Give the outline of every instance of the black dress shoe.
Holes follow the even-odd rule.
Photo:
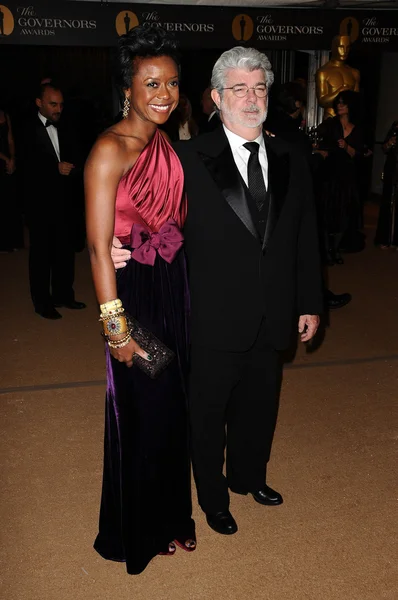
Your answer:
[[[237,525],[233,517],[229,511],[222,511],[212,515],[207,513],[206,516],[207,522],[212,529],[218,533],[225,535],[230,535],[236,533],[238,529]]]
[[[48,307],[50,308],[40,309],[35,309],[35,312],[42,317],[48,319],[53,320],[57,320],[62,318],[62,315],[53,307]]]
[[[256,491],[249,492],[236,488],[230,487],[231,491],[238,494],[245,495],[251,493],[255,501],[263,505],[274,506],[279,505],[283,503],[283,499],[281,495],[277,492],[271,488],[264,484],[264,487]]]
[[[82,302],[79,302],[74,300],[69,302],[63,303],[55,303],[55,307],[60,308],[62,307],[74,310],[80,310],[86,308],[86,304]]]
[[[351,294],[347,293],[339,294],[334,294],[329,290],[327,290],[326,295],[326,304],[328,309],[331,310],[342,308],[350,302],[352,298]]]

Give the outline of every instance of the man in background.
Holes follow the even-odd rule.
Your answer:
[[[217,128],[221,123],[212,98],[211,97],[211,88],[207,87],[204,91],[201,99],[202,113],[198,119],[199,133],[205,133],[210,132]]]
[[[79,151],[78,139],[70,127],[63,129],[61,119],[64,103],[62,91],[52,82],[41,84],[36,99],[37,113],[26,122],[21,135],[23,141],[21,155],[24,178],[25,209],[30,238],[29,268],[30,290],[35,312],[44,318],[55,320],[63,317],[55,308],[84,309],[86,304],[75,300],[73,286],[74,278],[73,209],[74,182],[81,172],[83,164]]]

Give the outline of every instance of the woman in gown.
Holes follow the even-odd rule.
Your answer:
[[[125,562],[129,574],[141,573],[153,557],[159,554],[174,554],[177,545],[188,551],[195,550],[195,526],[191,516],[190,466],[186,408],[185,379],[187,368],[187,312],[189,305],[181,230],[186,214],[182,166],[158,125],[163,124],[178,104],[179,66],[175,43],[163,30],[137,27],[119,40],[118,55],[120,86],[125,96],[124,119],[107,130],[96,143],[86,164],[85,179],[88,242],[95,288],[104,324],[115,321],[121,332],[117,335],[108,335],[104,473],[99,528],[94,547],[104,558]],[[125,311],[174,351],[175,359],[157,379],[151,379],[134,364],[135,353],[146,359],[152,359],[126,331],[121,305]],[[112,238],[114,234],[132,250],[132,259],[116,277],[111,257]]]
[[[343,92],[335,99],[333,106],[337,116],[326,120],[318,127],[318,133],[322,139],[319,148],[325,159],[318,172],[316,185],[319,205],[323,220],[323,229],[325,233],[325,247],[328,264],[344,264],[340,252],[340,244],[343,236],[349,227],[357,231],[360,226],[360,208],[357,177],[357,161],[361,159],[364,149],[361,129],[357,123],[358,109],[358,93],[348,90]]]
[[[383,190],[379,213],[377,229],[374,243],[382,249],[386,249],[390,247],[398,247],[398,208],[397,199],[395,199],[394,206],[392,206],[392,198],[395,185],[395,197],[397,196],[398,170],[397,136],[398,132],[398,120],[395,120],[391,126],[387,134],[382,147],[383,151],[386,155],[384,167]]]

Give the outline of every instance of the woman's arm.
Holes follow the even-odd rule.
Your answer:
[[[93,278],[98,302],[101,304],[117,298],[115,273],[110,254],[114,228],[116,191],[124,170],[122,151],[119,143],[108,136],[104,136],[97,141],[86,163],[84,175],[86,208],[87,238]]]
[[[95,145],[87,161],[84,174],[85,186],[87,239],[92,272],[97,299],[100,305],[117,299],[117,292],[115,272],[111,256],[111,249],[114,230],[116,193],[119,182],[126,169],[126,162],[125,155],[118,142],[109,136],[103,136]],[[124,346],[118,348],[110,347],[111,354],[118,360],[131,366],[134,353],[140,354],[144,358],[148,358],[147,353],[143,351],[133,339],[129,338]],[[125,333],[108,337],[116,343],[125,339]],[[131,162],[133,165],[139,155],[139,151],[131,153]]]
[[[357,124],[348,137],[350,137],[350,144],[343,138],[339,139],[338,142],[339,147],[345,150],[350,157],[353,158],[357,156],[362,157],[364,152],[363,134],[361,129]]]

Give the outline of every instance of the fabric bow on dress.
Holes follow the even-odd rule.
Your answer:
[[[159,232],[153,232],[146,226],[139,224],[134,224],[131,231],[131,246],[133,249],[131,256],[138,262],[149,265],[154,266],[157,252],[167,263],[172,263],[183,244],[184,238],[177,224],[173,219],[170,219],[160,228]]]

